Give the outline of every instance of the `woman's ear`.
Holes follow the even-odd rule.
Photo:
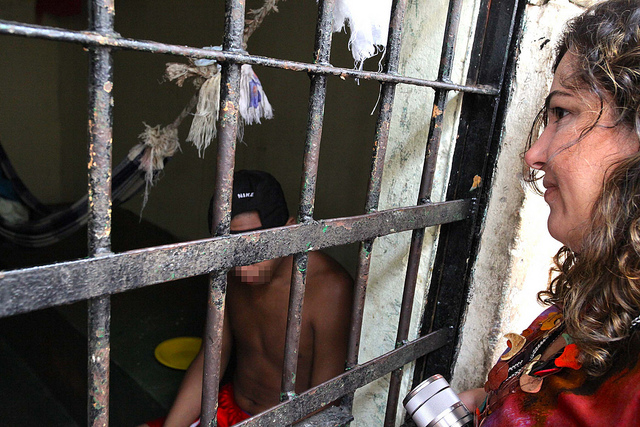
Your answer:
[[[289,217],[289,218],[285,224],[285,226],[293,225],[296,224],[296,221],[294,217]]]

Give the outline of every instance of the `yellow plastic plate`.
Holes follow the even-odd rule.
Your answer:
[[[171,368],[182,370],[186,370],[196,356],[202,344],[202,339],[198,337],[177,337],[163,341],[157,346],[154,353],[157,360],[162,364]]]

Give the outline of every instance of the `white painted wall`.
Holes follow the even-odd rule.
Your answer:
[[[433,89],[400,85],[397,87],[381,192],[380,209],[417,204],[426,142],[433,105]],[[410,242],[411,231],[377,239],[374,245],[364,318],[360,354],[360,364],[394,349]],[[410,0],[406,11],[400,65],[400,74],[433,80],[437,77],[448,1],[438,0],[427,1]],[[381,426],[384,419],[389,381],[388,376],[357,390],[354,405],[355,426]],[[446,185],[445,179],[449,174],[451,157],[460,105],[460,96],[453,94],[446,106],[442,140],[432,196],[433,201],[442,200]],[[413,309],[409,339],[417,339],[432,267],[438,228],[426,230]],[[474,18],[476,5],[474,1],[465,3],[456,48],[456,63],[452,77],[453,82],[462,83],[469,49],[470,33],[475,26]],[[413,374],[413,365],[405,367],[401,392],[401,398],[408,394]],[[404,417],[404,411],[400,402],[397,420],[400,424]]]

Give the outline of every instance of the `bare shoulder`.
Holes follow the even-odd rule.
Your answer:
[[[353,280],[344,267],[334,259],[328,255],[319,251],[309,253],[307,272],[307,291],[313,294],[314,298],[328,298],[332,299],[339,298],[343,299],[347,298],[350,299],[353,288]]]
[[[319,251],[309,252],[308,267],[308,284],[315,283],[323,283],[326,285],[331,282],[338,286],[352,285],[353,281],[351,277],[344,267],[334,259],[325,253]]]

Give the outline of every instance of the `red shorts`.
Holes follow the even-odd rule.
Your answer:
[[[238,406],[234,398],[233,386],[231,382],[229,382],[222,387],[218,396],[218,404],[217,419],[218,427],[229,427],[251,417],[251,415],[247,413]]]
[[[218,397],[217,423],[218,427],[229,427],[251,417],[251,415],[242,410],[237,404],[234,399],[233,387],[232,383],[226,383],[220,390]],[[162,427],[166,418],[163,417],[146,423],[150,427]],[[199,419],[194,421],[194,423],[190,426],[195,427],[200,425]]]

